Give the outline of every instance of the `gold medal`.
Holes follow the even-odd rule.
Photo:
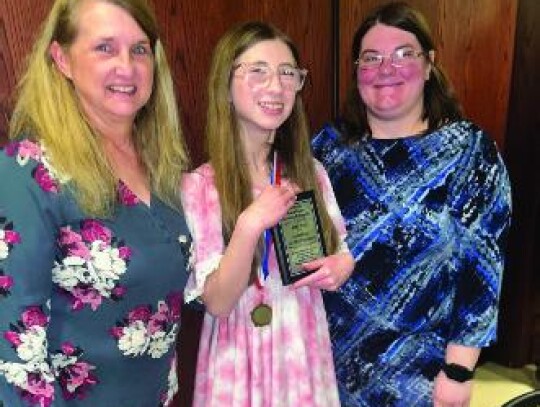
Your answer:
[[[251,318],[253,322],[256,327],[260,327],[265,326],[270,324],[272,319],[272,310],[270,306],[266,304],[262,303],[254,308],[251,313]]]

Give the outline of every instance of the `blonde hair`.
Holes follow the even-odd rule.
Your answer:
[[[220,199],[224,240],[228,242],[234,229],[238,216],[253,200],[251,180],[247,167],[236,115],[229,97],[232,68],[237,58],[245,51],[261,41],[278,39],[287,45],[298,63],[299,55],[291,40],[283,33],[271,25],[258,22],[248,22],[233,28],[222,37],[215,48],[209,75],[207,123],[206,131],[209,159],[215,173],[215,182]],[[298,93],[291,114],[281,127],[277,129],[273,147],[279,154],[280,159],[284,166],[284,174],[303,190],[314,189],[328,253],[335,253],[339,244],[339,236],[328,213],[317,184],[313,159],[311,153],[309,139],[309,131],[301,98]],[[261,242],[255,256],[252,268],[253,273],[260,262],[262,250]]]
[[[117,191],[118,181],[102,149],[97,132],[91,127],[81,109],[71,83],[55,66],[49,52],[50,44],[55,40],[63,47],[69,47],[77,36],[77,12],[81,3],[89,0],[56,0],[29,57],[27,68],[18,85],[18,96],[10,126],[10,139],[26,134],[44,145],[48,156],[56,170],[70,178],[68,186],[85,214],[97,217],[111,216],[117,204]],[[171,75],[162,44],[159,38],[155,16],[145,0],[99,0],[119,6],[130,14],[149,38],[154,55],[154,81],[152,94],[148,102],[137,114],[134,125],[134,142],[141,160],[149,176],[153,192],[171,207],[180,208],[178,189],[181,173],[187,169],[189,160],[183,139]]]

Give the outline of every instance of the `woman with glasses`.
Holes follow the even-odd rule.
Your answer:
[[[352,276],[338,292],[326,292],[324,298],[328,316],[342,406],[468,406],[471,394],[471,379],[481,349],[495,340],[505,239],[510,221],[510,188],[506,170],[493,142],[478,126],[463,118],[459,105],[443,73],[436,63],[434,43],[427,25],[420,13],[403,3],[391,3],[374,10],[359,27],[354,37],[352,50],[355,67],[354,83],[339,120],[323,128],[312,140],[313,152],[327,170],[348,230],[347,242],[357,262]]]
[[[185,291],[186,301],[198,299],[205,303],[206,309],[199,349],[194,400],[194,406],[339,406],[328,328],[320,289],[335,291],[350,275],[354,262],[344,242],[344,225],[325,171],[311,156],[307,124],[299,93],[307,72],[298,67],[298,52],[288,37],[272,26],[250,21],[231,29],[219,41],[214,51],[208,90],[207,137],[209,162],[184,177],[182,189],[184,209],[193,235],[195,268]],[[290,285],[282,283],[270,231],[286,214],[296,201],[296,192],[314,190],[328,256],[323,256],[302,265],[310,274]]]

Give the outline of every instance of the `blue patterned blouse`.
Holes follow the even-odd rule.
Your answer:
[[[95,219],[84,216],[68,191],[69,179],[58,174],[47,159],[46,151],[38,144],[25,139],[9,144],[0,151],[0,312],[0,401],[7,407],[31,406],[152,407],[169,404],[177,388],[175,365],[175,340],[179,329],[183,287],[186,281],[191,239],[183,216],[152,196],[150,206],[145,205],[123,184],[119,184],[119,203],[117,211],[111,219]]]
[[[313,139],[314,156],[323,163],[329,175],[348,230],[348,244],[356,260],[354,275],[338,292],[325,294],[342,406],[430,406],[433,381],[444,359],[445,348],[449,342],[474,347],[486,347],[496,338],[497,312],[503,267],[504,245],[510,221],[510,186],[506,170],[494,144],[483,131],[469,121],[449,124],[430,134],[389,140],[366,137],[351,145],[343,144],[335,127],[327,126]]]

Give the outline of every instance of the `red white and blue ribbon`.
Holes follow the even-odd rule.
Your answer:
[[[264,233],[264,242],[262,258],[261,262],[261,266],[258,273],[256,283],[259,288],[262,288],[266,279],[268,278],[269,274],[269,265],[268,267],[270,249],[272,238],[271,231],[267,228]],[[272,170],[270,173],[270,185],[281,185],[281,164],[278,159],[277,151],[274,151],[273,163]]]

